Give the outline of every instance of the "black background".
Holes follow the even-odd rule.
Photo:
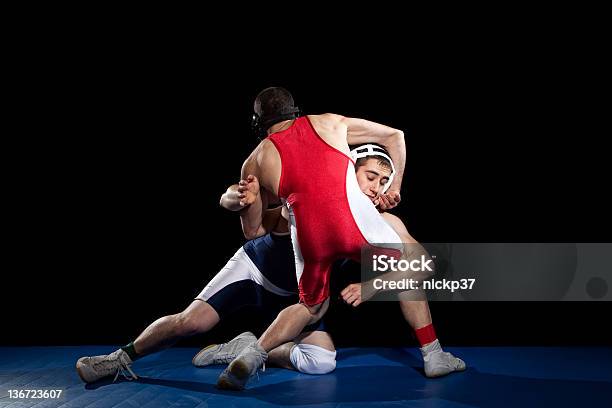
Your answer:
[[[332,112],[381,122],[405,130],[407,155],[401,206],[395,210],[415,238],[423,242],[610,242],[609,155],[605,147],[610,133],[599,97],[601,67],[597,58],[585,52],[578,65],[569,65],[567,54],[536,48],[532,51],[498,52],[491,48],[477,59],[469,54],[420,59],[371,61],[321,60],[316,70],[306,68],[304,63],[260,62],[246,61],[227,67],[204,51],[198,56],[141,55],[129,48],[110,58],[97,58],[95,52],[67,63],[30,68],[18,82],[24,89],[13,102],[18,123],[14,147],[5,151],[13,160],[6,177],[7,263],[3,271],[2,344],[122,344],[131,340],[155,318],[182,310],[243,242],[238,217],[218,207],[219,194],[238,179],[241,163],[258,142],[249,129],[253,98],[261,88],[277,84],[288,88],[306,113]],[[435,327],[444,345],[591,345],[612,343],[603,326],[612,309],[609,302],[476,302],[450,303],[431,303]],[[333,337],[341,345],[400,345],[414,341],[395,304],[365,304],[352,314],[348,306],[338,304]],[[182,341],[182,345],[198,345],[236,333],[252,320],[245,314],[205,335]],[[284,75],[275,75],[265,68],[280,68]]]

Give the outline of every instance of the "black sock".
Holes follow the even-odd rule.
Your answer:
[[[134,361],[139,357],[134,348],[134,344],[135,343],[131,342],[125,346],[121,347],[122,351],[123,350],[128,354],[132,361]]]

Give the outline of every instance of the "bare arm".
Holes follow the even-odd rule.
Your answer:
[[[405,225],[400,218],[395,215],[388,213],[381,213],[382,216],[385,220],[393,229],[397,233],[401,239],[402,243],[407,244],[419,244],[410,234],[407,229]]]
[[[264,211],[267,207],[267,195],[265,190],[261,189],[258,181],[259,171],[259,167],[257,159],[259,146],[243,165],[241,173],[241,181],[238,185],[242,184],[249,192],[253,193],[252,199],[247,202],[247,205],[240,210],[240,215],[243,232],[247,239],[252,239],[258,236],[261,232]]]
[[[221,197],[219,205],[230,211],[237,211],[241,210],[245,207],[240,204],[241,200],[240,193],[238,190],[239,186],[238,184],[233,184],[235,185],[231,185]]]
[[[247,239],[251,239],[264,234],[270,229],[270,225],[273,227],[270,217],[272,213],[267,216],[267,220],[263,219],[269,202],[275,202],[279,200],[266,188],[265,182],[260,185],[261,171],[265,157],[269,157],[269,151],[272,145],[268,140],[263,140],[244,163],[241,172],[241,180],[239,184],[238,191],[243,194],[238,196],[241,200],[240,204],[243,208],[240,210],[240,214],[243,231]]]
[[[266,234],[272,231],[276,228],[281,216],[281,212],[282,206],[277,208],[267,209],[263,211],[261,224],[258,226],[256,220],[243,220],[243,232],[247,239],[252,239]],[[239,184],[234,184],[228,188],[226,192],[221,196],[220,205],[225,208],[231,211],[244,211],[251,201],[254,202],[257,193],[253,194],[251,190],[246,193],[241,193]]]
[[[395,129],[388,126],[362,119],[343,117],[341,121],[347,126],[347,141],[349,145],[368,143],[377,143],[385,147],[389,152],[396,168],[396,174],[389,191],[400,191],[401,184],[405,167],[406,153],[404,134],[401,130]]]
[[[266,210],[269,202],[275,203],[279,200],[270,194],[259,183],[260,166],[267,141],[263,140],[244,162],[241,171],[241,178],[240,182],[229,187],[220,199],[220,205],[225,208],[231,211],[239,211],[240,215],[243,232],[247,239],[252,239],[265,234],[276,227],[281,213],[281,209]]]
[[[426,249],[413,238],[399,217],[389,213],[383,213],[382,216],[398,235],[403,243],[403,251],[401,259],[410,262],[414,260],[420,260],[422,256],[429,260],[431,259]],[[411,279],[421,282],[432,277],[434,273],[435,265],[429,264],[431,269],[427,269],[403,271],[400,270],[387,272],[377,277],[380,279],[392,281],[399,281],[402,279]],[[402,299],[407,300],[424,300],[424,292],[419,289],[414,290],[408,290],[402,293]],[[365,282],[366,288],[366,292],[374,290],[379,291],[373,288],[373,281]]]
[[[282,206],[274,208],[265,210],[263,217],[262,226],[260,229],[260,233],[258,236],[264,235],[271,232],[276,230],[281,216]]]

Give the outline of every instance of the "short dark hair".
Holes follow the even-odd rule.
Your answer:
[[[260,119],[261,126],[265,128],[271,126],[276,123],[283,120],[288,120],[284,117],[289,116],[297,117],[297,109],[295,106],[293,97],[289,91],[281,87],[270,87],[261,91],[257,96],[254,102],[254,112]]]
[[[355,163],[355,169],[357,169],[365,164],[368,160],[373,159],[377,160],[377,163],[384,168],[389,169],[387,170],[392,171],[391,163],[385,158],[381,156],[368,156],[358,159]]]

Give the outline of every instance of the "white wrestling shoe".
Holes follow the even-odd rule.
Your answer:
[[[192,360],[192,364],[197,367],[202,367],[215,364],[228,364],[237,357],[240,352],[247,346],[257,340],[256,336],[250,332],[244,332],[227,343],[210,345],[203,349],[194,356]]]
[[[255,374],[259,368],[264,366],[268,356],[267,352],[258,345],[257,342],[253,342],[246,346],[221,374],[218,379],[217,387],[221,389],[232,390],[243,390],[251,376]]]
[[[132,361],[128,354],[123,349],[119,349],[108,355],[103,355],[91,357],[83,357],[78,360],[76,364],[76,369],[81,379],[87,383],[91,383],[112,375],[115,375],[113,382],[117,379],[118,375],[122,374],[130,380],[139,378],[130,368]],[[126,370],[129,375],[126,375]]]
[[[443,351],[437,338],[435,341],[420,349],[424,360],[424,370],[427,377],[432,378],[443,376],[456,371],[462,371],[466,369],[466,365],[464,361],[452,355],[451,353]]]

